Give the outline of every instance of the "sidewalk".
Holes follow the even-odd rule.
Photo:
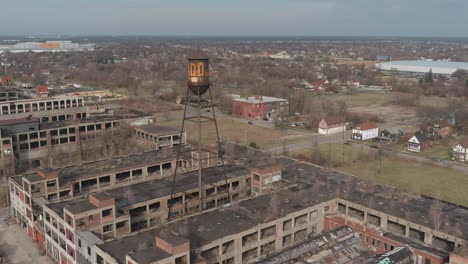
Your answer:
[[[45,264],[49,264],[53,263],[47,255],[42,256],[32,240],[27,234],[26,230],[22,230],[18,224],[12,224],[8,225],[5,221],[8,216],[8,208],[0,208],[0,255],[4,258],[2,263],[9,264],[28,264],[32,263]]]

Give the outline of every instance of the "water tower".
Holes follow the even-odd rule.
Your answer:
[[[202,167],[213,166],[213,157],[215,157],[217,166],[222,166],[222,176],[225,181],[227,186],[227,181],[226,174],[224,170],[224,160],[222,155],[221,146],[214,105],[212,100],[211,83],[209,77],[210,70],[208,57],[202,50],[195,50],[188,56],[187,71],[187,89],[185,98],[183,98],[184,110],[181,129],[181,136],[186,127],[186,122],[194,122],[196,127],[187,133],[197,134],[197,138],[194,143],[194,146],[189,150],[183,150],[180,141],[177,148],[176,166],[174,172],[172,182],[171,200],[172,200],[176,183],[177,172],[179,167],[180,159],[184,152],[190,152],[192,161],[192,167],[198,171],[198,184],[199,190],[198,194],[199,204],[199,210],[204,210],[206,207],[204,199]],[[214,129],[216,136],[215,146],[202,142],[202,135],[207,134],[210,129]],[[169,203],[168,219],[173,219],[171,202]],[[228,189],[225,189],[229,198],[229,204],[231,201],[231,197]],[[215,128],[211,127],[209,123],[213,124]]]

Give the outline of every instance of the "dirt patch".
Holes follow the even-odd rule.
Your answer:
[[[181,105],[160,100],[154,99],[156,100],[150,100],[139,98],[126,98],[119,101],[120,105],[123,106],[139,110],[150,114],[167,112],[174,111],[182,109]]]
[[[349,108],[348,111],[351,113],[361,114],[378,115],[380,119],[386,122],[404,121],[412,118],[416,117],[416,111],[414,107],[409,107],[394,105],[384,105],[386,106],[372,104],[374,105],[362,106]]]

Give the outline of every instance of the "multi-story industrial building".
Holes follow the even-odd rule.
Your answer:
[[[95,196],[99,198],[110,194],[111,190],[118,188],[128,188],[135,185],[134,193],[138,193],[143,187],[156,180],[166,178],[171,175],[175,166],[176,154],[176,149],[164,149],[156,151],[150,151],[123,157],[108,159],[57,169],[48,169],[25,175],[12,177],[8,180],[11,198],[11,209],[12,215],[23,228],[27,228],[30,236],[36,241],[43,245],[44,239],[44,227],[43,208],[48,208],[48,203],[60,201],[56,204],[52,204],[48,212],[47,219],[51,215],[61,223],[66,219],[62,213],[58,214],[53,212],[67,207],[72,204],[76,204],[78,209],[80,203],[86,207],[87,197]],[[192,160],[188,159],[179,159],[179,168],[182,172],[192,170]],[[131,191],[120,189],[112,193],[115,197],[127,194]],[[157,189],[163,186],[167,188],[167,184],[158,181],[152,185]],[[90,230],[83,230],[83,228],[77,228],[77,232],[82,234]],[[119,199],[118,210],[122,206]],[[71,204],[66,203],[71,200]],[[87,233],[87,237],[92,236]],[[90,201],[95,202],[92,198]]]
[[[15,90],[10,88],[6,88],[0,87],[0,102],[8,101],[12,101],[20,99],[19,98],[18,92]]]
[[[171,148],[180,144],[186,144],[186,135],[185,130],[182,134],[182,138],[179,130],[175,128],[161,125],[153,123],[143,125],[134,127],[132,133],[138,140],[144,144],[148,144],[153,146],[153,149],[166,148]]]
[[[305,260],[315,253],[313,245],[324,232],[345,232],[334,229],[349,225],[358,241],[349,239],[349,233],[341,234],[356,246],[335,255],[343,257],[344,253],[367,260],[358,263],[379,263],[373,256],[386,253],[390,255],[404,247],[411,252],[404,255],[417,263],[443,264],[448,262],[452,252],[468,246],[468,209],[428,198],[419,197],[388,187],[377,185],[370,189],[367,183],[354,177],[288,158],[274,158],[260,151],[228,144],[224,146],[226,167],[204,168],[203,205],[200,213],[200,196],[195,172],[184,173],[175,178],[175,185],[167,176],[147,182],[133,181],[133,171],[128,169],[128,181],[122,183],[119,188],[99,189],[102,176],[94,176],[96,183],[89,195],[53,202],[35,198],[21,193],[31,188],[23,176],[10,179],[12,201],[25,201],[22,206],[27,208],[30,199],[39,201],[29,206],[43,213],[36,216],[36,226],[42,225],[44,246],[50,256],[61,263],[227,263],[247,263],[259,261],[266,263],[279,263],[270,259],[280,253],[282,258],[293,259],[298,250],[288,250],[295,247],[303,250],[305,245],[312,248],[300,254]],[[437,208],[445,217],[435,218],[432,204],[437,204]],[[137,171],[135,178],[144,177],[145,171]],[[187,171],[195,168],[189,161]],[[127,164],[138,164],[135,158]],[[30,222],[22,223],[27,229]],[[464,258],[462,253],[457,258]]]
[[[0,147],[4,154],[1,158],[7,160],[5,167],[9,170],[12,163],[19,173],[23,173],[33,169],[49,167],[65,166],[80,162],[93,160],[100,157],[114,156],[112,147],[118,142],[123,142],[123,139],[128,140],[131,131],[129,126],[133,123],[144,123],[153,122],[153,117],[147,117],[145,113],[134,111],[122,111],[115,108],[110,114],[99,111],[95,113],[85,106],[83,98],[74,96],[31,99],[0,102],[0,122],[1,138],[4,142]],[[126,135],[121,140],[117,140],[122,133]]]
[[[83,97],[55,97],[53,98],[29,99],[0,102],[0,115],[2,120],[24,118],[30,116],[39,118],[41,123],[44,122],[60,121],[85,118],[88,116],[88,110],[84,103]]]

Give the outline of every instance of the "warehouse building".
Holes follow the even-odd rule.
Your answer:
[[[398,61],[384,62],[376,64],[376,67],[382,70],[403,72],[418,73],[422,74],[431,71],[435,74],[451,75],[457,70],[468,70],[468,63],[466,62],[437,61],[427,60],[411,60],[407,61]]]

